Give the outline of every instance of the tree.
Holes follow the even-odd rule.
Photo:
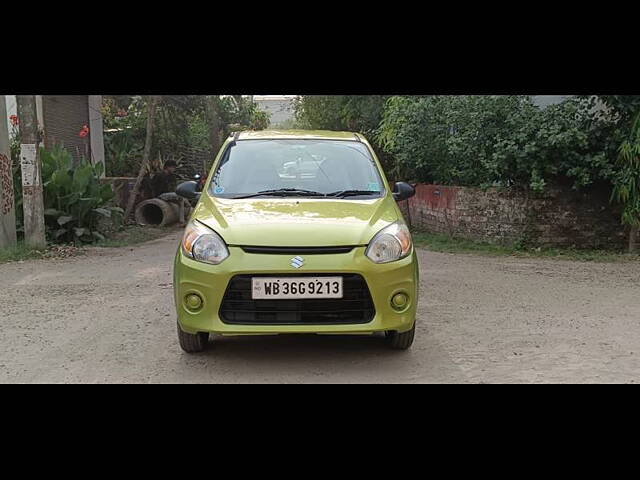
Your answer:
[[[541,109],[534,105],[528,96],[463,96],[391,97],[386,104],[382,121],[377,131],[376,139],[379,145],[394,158],[392,170],[396,175],[421,181],[453,185],[484,187],[497,186],[542,191],[549,185],[569,186],[579,189],[609,181],[613,174],[615,151],[610,140],[614,125],[610,120],[593,114],[593,110],[585,99],[570,99],[560,104]]]
[[[305,95],[296,97],[293,101],[296,122],[296,127],[315,130],[326,130],[359,132],[370,140],[372,140],[383,116],[386,101],[390,96],[378,95]],[[393,175],[398,172],[392,168],[393,158],[388,153],[374,145],[378,157],[386,171],[391,175],[391,179],[399,179]]]
[[[614,184],[612,199],[622,204],[623,209],[622,214],[622,220],[624,224],[628,225],[630,229],[629,240],[629,252],[632,253],[635,251],[638,238],[638,233],[640,229],[640,113],[638,111],[632,124],[628,137],[622,143],[619,148],[618,165],[619,169]]]
[[[166,95],[157,107],[150,167],[155,169],[161,166],[162,161],[170,158],[180,162],[186,151],[210,151],[214,153],[218,151],[224,138],[234,129],[244,129],[259,130],[268,127],[268,115],[259,109],[249,96],[189,95]],[[138,172],[146,137],[146,127],[149,97],[131,96],[103,96],[103,115],[105,127],[109,132],[105,137],[105,152],[108,176],[135,176]]]
[[[598,101],[605,106],[605,113],[609,114],[616,123],[617,129],[612,136],[612,140],[619,143],[618,153],[616,165],[617,170],[613,183],[612,201],[616,201],[622,205],[622,222],[629,226],[629,252],[634,252],[638,241],[640,222],[640,95],[601,95],[591,97],[592,104]],[[623,137],[620,143],[619,137]]]
[[[142,160],[136,182],[133,189],[130,194],[124,216],[124,220],[127,221],[132,213],[142,182],[148,168],[150,161],[156,111],[162,97],[157,95],[153,95],[149,103],[147,118],[146,135],[145,146]]]
[[[367,135],[373,132],[378,126],[381,120],[387,96],[377,95],[307,95],[297,97],[294,101],[294,108],[296,119],[302,127],[310,129],[340,130],[355,131]]]

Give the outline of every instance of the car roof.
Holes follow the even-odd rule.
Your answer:
[[[318,130],[264,130],[260,131],[245,131],[239,133],[237,140],[268,139],[320,139],[343,140],[360,141],[360,137],[356,133],[340,131]]]

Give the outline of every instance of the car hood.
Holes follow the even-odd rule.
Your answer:
[[[398,220],[397,206],[391,196],[375,199],[362,200],[348,199],[313,199],[289,197],[284,198],[223,199],[204,194],[192,217],[219,233],[228,245],[253,246],[328,246],[366,245],[376,233],[389,224]]]

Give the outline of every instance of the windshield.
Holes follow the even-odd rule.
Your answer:
[[[383,183],[375,163],[364,143],[353,141],[327,140],[278,140],[242,140],[227,149],[212,179],[209,189],[210,195],[227,198],[237,198],[257,196],[298,196],[321,197],[328,196],[349,197],[379,197],[384,191]]]

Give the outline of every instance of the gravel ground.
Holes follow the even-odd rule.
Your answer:
[[[565,261],[419,252],[423,281],[416,339],[410,352],[387,351],[380,336],[274,336],[217,338],[207,352],[194,356],[183,354],[177,343],[171,284],[172,258],[179,240],[178,232],[133,248],[96,249],[87,256],[58,260],[40,260],[0,265],[0,383],[85,383],[266,382],[405,383],[632,382],[640,381],[640,263],[586,263]]]

